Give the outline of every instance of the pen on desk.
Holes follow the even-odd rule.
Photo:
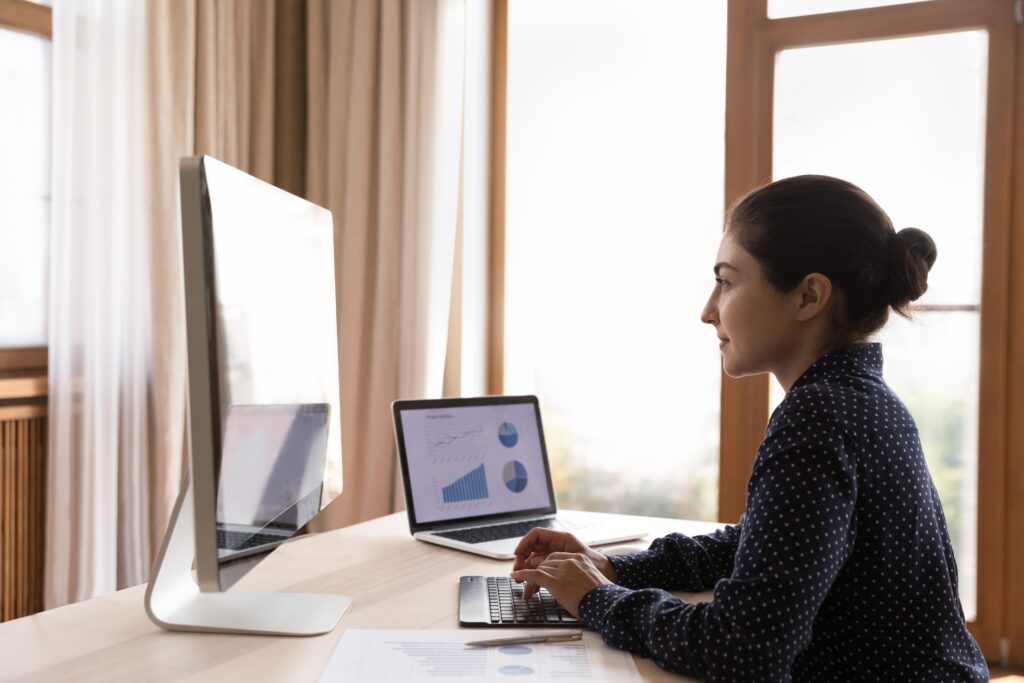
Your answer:
[[[473,641],[466,642],[466,645],[475,646],[490,646],[535,643],[551,643],[568,642],[581,640],[582,636],[581,630],[565,633],[531,634],[523,636],[506,637]]]

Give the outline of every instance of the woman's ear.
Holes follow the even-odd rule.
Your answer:
[[[800,299],[797,314],[797,321],[807,321],[816,317],[826,310],[832,297],[832,287],[830,279],[825,275],[818,273],[811,273],[804,277],[797,289]]]

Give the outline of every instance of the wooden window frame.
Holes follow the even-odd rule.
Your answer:
[[[42,36],[48,39],[52,39],[52,11],[50,7],[25,0],[0,0],[0,27],[22,31]]]
[[[775,56],[780,49],[885,39],[977,29],[988,30],[988,104],[986,116],[983,271],[979,405],[978,589],[977,618],[969,625],[988,659],[1017,667],[1024,667],[1024,582],[1009,580],[1024,575],[1024,465],[1024,352],[1024,278],[1024,25],[1024,0],[934,0],[839,12],[771,19],[767,18],[767,0],[728,0],[725,169],[725,206],[772,177],[772,119]],[[508,16],[508,0],[493,0],[489,296],[488,391],[501,394],[504,387],[505,191]],[[769,379],[766,375],[736,380],[723,375],[721,388],[719,520],[737,521],[745,508],[746,482],[769,415]]]
[[[0,0],[0,28],[26,32],[52,40],[52,11],[50,7],[25,0]],[[27,347],[0,348],[0,372],[9,375],[44,375],[47,367],[47,345]]]

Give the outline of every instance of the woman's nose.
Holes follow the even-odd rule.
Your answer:
[[[701,313],[700,319],[702,323],[713,325],[717,323],[717,308],[714,304],[714,297],[712,296],[708,301]]]

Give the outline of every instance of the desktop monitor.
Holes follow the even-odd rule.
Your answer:
[[[247,567],[292,536],[326,504],[325,476],[340,481],[341,451],[333,231],[330,212],[205,155],[181,160],[182,245],[188,362],[189,480],[179,498],[147,591],[146,608],[151,618],[166,629],[309,635],[330,631],[351,602],[345,596],[271,593],[257,594],[225,589],[237,579],[241,559]]]

